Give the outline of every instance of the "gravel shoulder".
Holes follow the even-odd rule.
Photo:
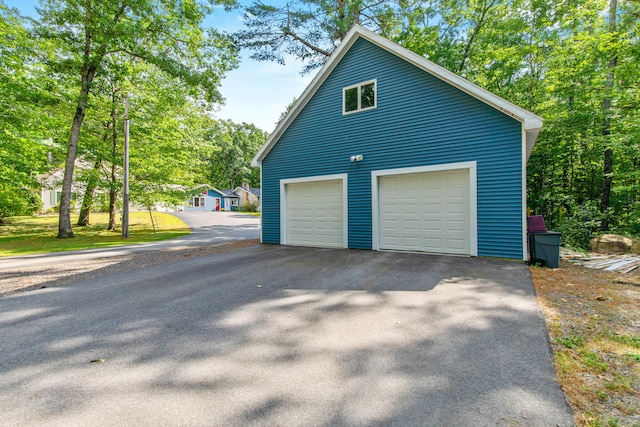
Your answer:
[[[95,279],[137,269],[171,262],[186,258],[193,258],[223,252],[235,250],[259,244],[259,239],[248,239],[208,245],[176,249],[172,248],[118,256],[100,257],[102,258],[81,261],[31,266],[22,266],[15,268],[6,268],[0,271],[0,297],[11,294],[39,289],[66,285],[75,282]]]

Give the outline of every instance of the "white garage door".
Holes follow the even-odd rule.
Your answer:
[[[344,247],[343,216],[343,180],[338,180],[293,183],[286,184],[286,244],[319,247]]]
[[[379,177],[379,191],[380,249],[419,251],[450,254],[470,254],[470,208],[469,169],[458,169],[456,170],[383,176]]]

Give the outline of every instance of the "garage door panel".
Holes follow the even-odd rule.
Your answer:
[[[460,203],[456,202],[449,205],[449,207],[447,210],[448,215],[452,215],[450,216],[457,215],[461,217],[459,218],[468,218],[469,214],[469,206],[468,202],[462,203]]]
[[[454,232],[458,231],[462,233],[467,230],[467,226],[466,228],[467,223],[464,219],[464,218],[459,219],[461,220],[448,219],[446,222],[446,228],[448,232]]]
[[[470,254],[470,212],[469,169],[458,169],[460,170],[416,173],[402,175],[380,176],[378,182],[378,193],[380,222],[379,248],[384,249],[420,251],[459,254]],[[398,194],[409,194],[408,198],[398,198]]]
[[[450,192],[446,195],[446,199],[450,201],[460,200],[463,201],[467,199],[468,189],[466,188],[451,188]]]
[[[432,233],[436,233],[441,231],[441,222],[438,220],[425,220],[423,223],[424,230]]]
[[[411,232],[412,231],[419,231],[419,222],[416,220],[406,220],[402,222],[402,224],[403,228],[407,231]]]
[[[293,245],[332,247],[343,247],[344,238],[343,221],[343,183],[341,179],[333,180],[293,183],[286,184],[285,188],[286,194],[286,243]]]
[[[393,206],[389,206],[389,205],[382,207],[381,208],[382,213],[389,214],[398,215],[400,212],[398,206],[394,204]]]
[[[466,241],[458,241],[452,240],[448,242],[448,249],[451,251],[461,251],[465,250],[466,246]]]
[[[405,237],[401,239],[401,244],[404,246],[413,250],[417,250],[420,246],[419,241],[419,239],[414,237]]]

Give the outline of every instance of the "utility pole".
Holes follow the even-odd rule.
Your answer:
[[[127,93],[125,100],[124,132],[124,166],[123,205],[122,228],[122,238],[126,240],[129,236],[129,118],[128,114],[129,106],[129,97]]]

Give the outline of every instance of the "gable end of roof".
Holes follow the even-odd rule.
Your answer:
[[[526,132],[526,142],[527,160],[532,150],[543,122],[542,118],[529,111],[522,108],[481,87],[411,51],[359,25],[354,25],[345,38],[332,54],[328,61],[322,67],[285,117],[280,121],[275,129],[251,161],[251,166],[260,167],[262,161],[299,113],[313,96],[320,86],[356,41],[362,38],[410,63],[437,78],[447,83],[520,122]]]

